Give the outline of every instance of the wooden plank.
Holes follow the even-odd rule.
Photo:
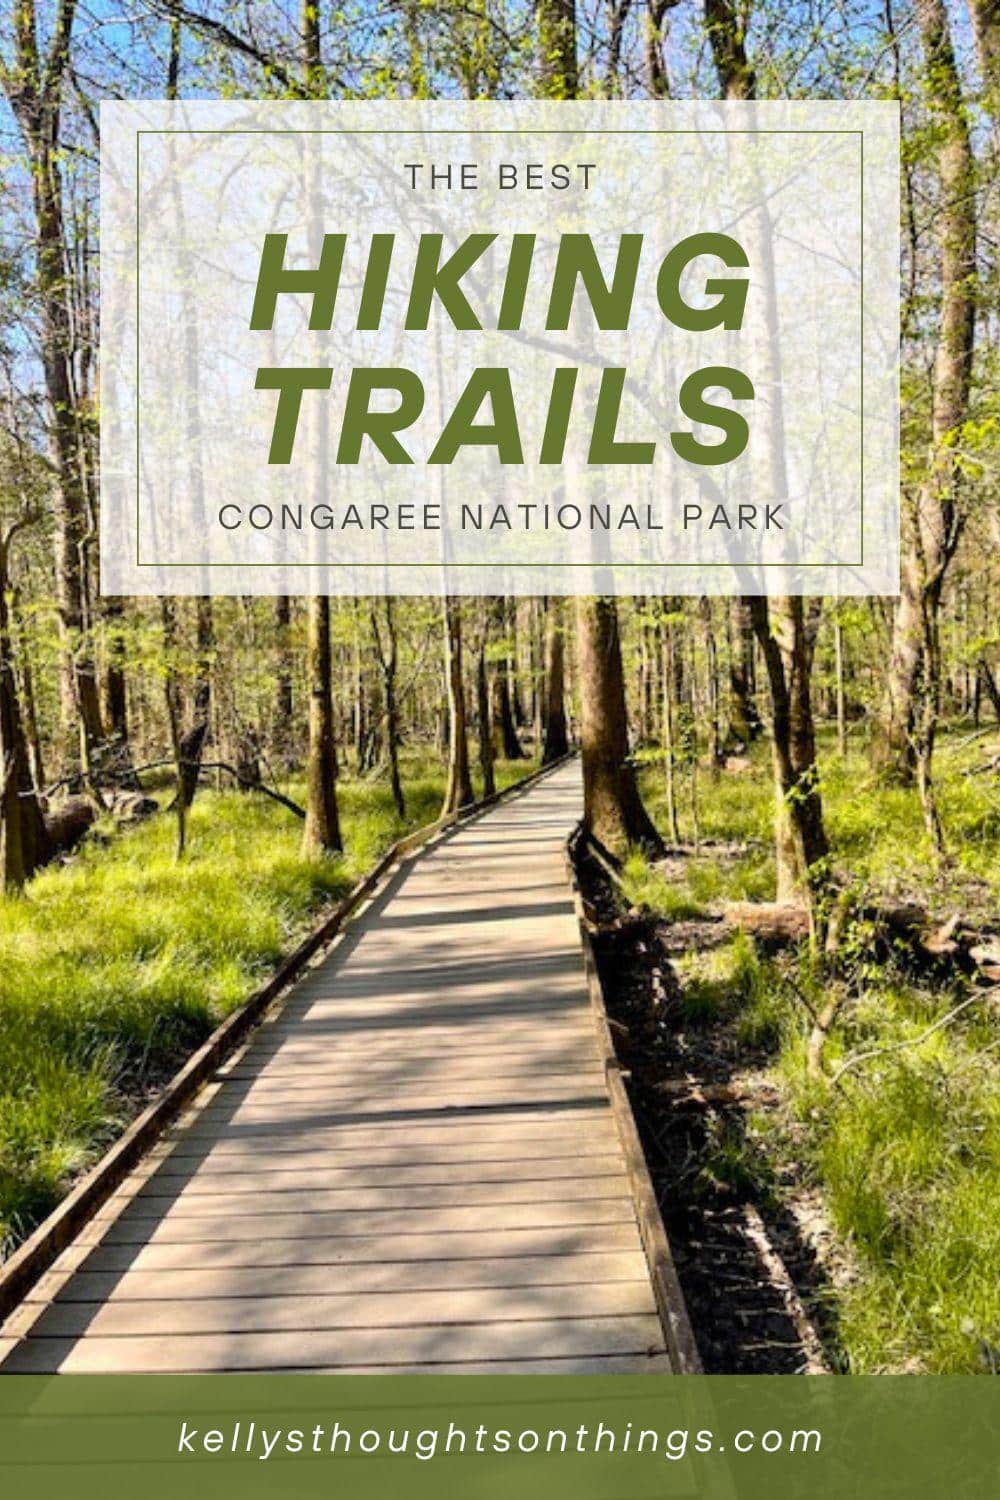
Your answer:
[[[563,1190],[555,1185],[567,1179],[603,1178],[620,1174],[623,1165],[620,1154],[604,1154],[594,1157],[523,1160],[479,1161],[468,1152],[452,1162],[415,1164],[409,1158],[383,1165],[363,1157],[347,1165],[333,1165],[328,1155],[321,1153],[310,1164],[294,1154],[288,1167],[263,1167],[256,1158],[245,1170],[210,1170],[206,1164],[192,1163],[191,1158],[167,1159],[154,1168],[146,1191],[154,1196],[176,1192],[178,1176],[187,1180],[186,1192],[194,1194],[267,1193],[279,1194],[308,1187],[319,1190],[352,1186],[366,1187],[393,1186],[405,1191],[410,1186],[448,1185],[461,1183],[498,1184],[529,1182],[547,1182],[549,1194]]]
[[[587,1092],[587,1083],[579,1087],[573,1079],[563,1083],[516,1086],[455,1086],[446,1092],[427,1092],[420,1086],[410,1088],[401,1083],[394,1088],[379,1089],[364,1086],[320,1096],[274,1101],[250,1095],[242,1099],[229,1099],[207,1105],[200,1115],[205,1122],[222,1121],[238,1125],[278,1121],[285,1129],[294,1122],[320,1123],[326,1120],[336,1121],[346,1113],[396,1117],[404,1113],[456,1113],[468,1110],[486,1112],[499,1108],[529,1104],[544,1108],[551,1104],[570,1103],[601,1104],[601,1094]]]
[[[640,1249],[613,1252],[580,1252],[567,1256],[547,1255],[498,1258],[342,1263],[336,1266],[314,1265],[209,1267],[196,1270],[103,1271],[75,1270],[68,1279],[53,1270],[40,1280],[26,1301],[41,1305],[55,1299],[66,1302],[99,1302],[114,1296],[115,1300],[190,1300],[215,1297],[252,1298],[279,1295],[299,1296],[326,1293],[404,1293],[481,1288],[571,1285],[581,1289],[578,1295],[585,1300],[587,1287],[622,1282],[649,1283],[646,1262]]]
[[[170,1219],[216,1217],[223,1213],[231,1217],[254,1216],[262,1223],[274,1215],[332,1213],[346,1215],[385,1208],[420,1209],[549,1203],[553,1197],[552,1181],[539,1181],[442,1184],[403,1187],[394,1185],[288,1189],[273,1196],[256,1191],[200,1192],[154,1192],[145,1184],[135,1196],[116,1195],[108,1203],[109,1210],[122,1203],[132,1203],[135,1213],[145,1216],[169,1215]],[[562,1180],[558,1190],[560,1202],[566,1204],[621,1197],[621,1171],[612,1176]]]
[[[263,1227],[272,1237],[292,1240],[355,1235],[398,1235],[481,1229],[549,1228],[566,1225],[618,1223],[634,1223],[634,1210],[628,1194],[577,1203],[496,1204],[471,1207],[374,1209],[362,1211],[292,1214],[276,1212],[263,1219],[225,1214],[205,1215],[194,1221],[185,1217],[148,1213],[144,1204],[137,1203],[109,1222],[105,1214],[93,1219],[80,1238],[94,1244],[99,1237],[107,1244],[135,1244],[184,1241],[201,1243],[259,1238]]]
[[[434,1325],[411,1328],[313,1330],[128,1337],[26,1338],[13,1349],[4,1365],[5,1373],[39,1373],[56,1370],[68,1373],[127,1371],[155,1373],[336,1368],[364,1364],[392,1366],[437,1362],[459,1362],[537,1358],[540,1350],[549,1358],[583,1358],[664,1353],[659,1318],[648,1316],[565,1319],[498,1324]]]
[[[502,1174],[506,1164],[517,1166],[536,1162],[574,1160],[566,1154],[577,1148],[581,1163],[619,1155],[619,1144],[609,1117],[607,1125],[589,1128],[572,1138],[556,1138],[495,1135],[484,1140],[456,1143],[451,1136],[409,1144],[405,1139],[364,1145],[354,1135],[347,1144],[338,1132],[328,1132],[325,1137],[276,1138],[272,1146],[256,1137],[253,1144],[225,1138],[206,1143],[181,1136],[169,1143],[169,1155],[162,1157],[162,1172],[218,1172],[232,1174],[246,1169],[240,1164],[247,1162],[269,1171],[288,1171],[290,1156],[299,1160],[293,1164],[305,1172],[322,1168],[352,1170],[369,1162],[375,1172],[384,1168],[463,1165],[471,1161]]]
[[[251,1239],[208,1242],[147,1242],[120,1244],[78,1240],[72,1251],[91,1269],[116,1270],[169,1270],[213,1267],[363,1264],[451,1259],[484,1259],[526,1256],[571,1257],[580,1253],[639,1248],[634,1222],[542,1227],[496,1231],[434,1232],[330,1236],[314,1238],[283,1237],[270,1233]]]
[[[423,1081],[455,1083],[479,1082],[500,1077],[508,1081],[532,1081],[542,1078],[586,1078],[589,1083],[600,1076],[600,1064],[595,1053],[516,1057],[506,1054],[465,1059],[449,1054],[428,1059],[400,1053],[395,1047],[390,1058],[377,1060],[360,1053],[353,1057],[329,1050],[292,1059],[280,1054],[274,1062],[258,1067],[245,1064],[226,1072],[220,1080],[235,1086],[253,1083],[254,1094],[271,1096],[294,1092],[300,1084],[317,1093],[343,1086],[355,1069],[367,1084],[392,1085],[401,1077],[416,1077]]]
[[[224,1141],[235,1149],[255,1152],[263,1142],[293,1139],[293,1147],[323,1144],[368,1144],[370,1149],[396,1142],[409,1142],[417,1146],[455,1141],[457,1124],[463,1144],[486,1145],[493,1141],[564,1140],[566,1130],[579,1130],[578,1141],[608,1130],[613,1137],[613,1117],[607,1100],[581,1107],[563,1105],[557,1110],[536,1107],[461,1116],[440,1111],[437,1116],[396,1118],[384,1112],[368,1120],[335,1115],[325,1122],[291,1123],[287,1130],[272,1122],[244,1123],[238,1130],[225,1121],[204,1118],[203,1113],[193,1118],[184,1140],[200,1148],[204,1143]]]
[[[409,1107],[444,1109],[454,1101],[482,1104],[547,1104],[550,1100],[593,1101],[599,1105],[603,1099],[604,1075],[596,1068],[581,1078],[570,1074],[528,1074],[520,1080],[487,1073],[475,1079],[448,1079],[447,1073],[425,1080],[422,1074],[408,1074],[401,1068],[392,1080],[364,1077],[335,1080],[328,1085],[305,1080],[298,1089],[290,1082],[271,1089],[255,1081],[234,1083],[204,1107],[204,1116],[220,1110],[277,1110],[284,1120],[294,1118],[290,1110],[315,1110],[327,1104],[335,1106],[355,1100],[374,1101],[392,1106],[395,1100],[405,1100]]]
[[[57,1302],[45,1309],[21,1308],[22,1329],[12,1320],[10,1332],[29,1332],[32,1338],[128,1337],[224,1333],[238,1328],[239,1333],[292,1331],[306,1326],[314,1332],[343,1329],[378,1329],[516,1322],[579,1317],[582,1303],[589,1319],[656,1315],[655,1303],[648,1279],[644,1282],[619,1282],[587,1287],[585,1303],[577,1287],[553,1285],[513,1289],[485,1288],[422,1292],[419,1297],[399,1292],[313,1294],[307,1297],[275,1295],[250,1299],[208,1298],[197,1300],[119,1300],[115,1295],[103,1302]]]

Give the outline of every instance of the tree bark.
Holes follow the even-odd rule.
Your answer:
[[[513,760],[525,759],[525,754],[518,737],[511,694],[511,652],[506,602],[502,597],[494,601],[494,621],[497,628],[497,643],[500,654],[494,664],[493,683],[493,720],[496,752],[504,759]]]
[[[775,836],[778,903],[809,897],[829,852],[823,820],[810,695],[810,678],[819,610],[815,607],[807,618],[801,597],[783,596],[768,601],[765,597],[753,599],[753,622],[768,674],[772,707],[772,752],[775,782]]]
[[[581,741],[584,784],[584,823],[588,830],[611,851],[622,852],[630,843],[642,846],[653,854],[663,853],[662,841],[640,798],[635,772],[629,760],[627,720],[617,608],[613,599],[578,597],[576,605],[578,670],[581,701]]]
[[[398,643],[393,596],[385,595],[382,600],[385,634],[384,641],[375,607],[371,613],[372,629],[376,652],[381,666],[386,730],[386,745],[393,801],[400,818],[406,817],[406,805],[399,766],[399,715],[397,695]]]
[[[489,611],[484,607],[482,617],[477,660],[476,689],[479,759],[483,785],[483,797],[493,797],[496,791],[494,760],[493,729],[491,722],[491,712],[487,658],[489,631]]]
[[[915,12],[924,58],[927,91],[936,126],[938,175],[941,201],[937,220],[940,315],[932,376],[931,439],[924,475],[915,492],[904,496],[904,557],[886,689],[881,713],[876,758],[885,777],[910,783],[919,760],[921,789],[927,785],[936,732],[940,686],[937,673],[939,616],[942,587],[962,529],[955,436],[967,417],[975,326],[976,213],[975,206],[975,167],[962,88],[943,0],[916,0]]]
[[[11,528],[0,540],[0,893],[18,892],[47,856],[47,840],[42,809],[32,777],[14,666],[8,600],[9,590],[8,561],[10,544],[16,528]]]
[[[444,615],[449,734],[448,747],[448,775],[442,815],[447,815],[472,804],[474,797],[470,769],[462,655],[461,601],[448,595],[444,602]]]
[[[536,9],[537,23],[540,97],[561,100],[575,98],[578,86],[578,69],[576,51],[576,0],[539,0]]]
[[[57,522],[56,569],[58,610],[63,638],[61,706],[64,731],[79,726],[84,761],[103,734],[97,676],[89,637],[85,591],[84,552],[91,536],[83,480],[79,409],[72,375],[73,326],[59,158],[62,96],[76,5],[73,0],[59,0],[47,57],[39,55],[35,0],[20,0],[14,8],[15,65],[0,68],[0,78],[27,147],[36,222],[36,269],[42,320],[41,359],[50,414],[50,432],[57,483]]]
[[[562,599],[550,596],[546,602],[545,621],[544,712],[542,764],[549,764],[567,754],[569,746],[565,707],[565,650]]]
[[[311,858],[342,850],[336,787],[338,769],[335,743],[331,678],[330,602],[328,596],[310,596],[308,604],[307,672],[309,685],[309,709],[307,771],[307,804],[302,847],[304,857]]]

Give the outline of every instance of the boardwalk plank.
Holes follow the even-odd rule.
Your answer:
[[[411,1328],[311,1330],[175,1334],[128,1337],[26,1338],[11,1353],[4,1368],[12,1373],[42,1372],[55,1366],[64,1373],[97,1373],[123,1370],[154,1373],[327,1368],[359,1364],[392,1365],[452,1361],[459,1346],[466,1361],[503,1360],[538,1357],[542,1351],[545,1358],[659,1354],[664,1351],[662,1331],[655,1315],[496,1323],[423,1325]]]
[[[585,1293],[573,1285],[512,1289],[487,1288],[423,1292],[420,1297],[385,1290],[372,1294],[315,1294],[308,1297],[275,1295],[253,1299],[217,1298],[170,1300],[159,1298],[146,1301],[113,1297],[103,1302],[58,1302],[44,1310],[30,1329],[31,1337],[123,1337],[225,1333],[235,1328],[242,1333],[300,1330],[306,1318],[311,1331],[408,1327],[419,1325],[470,1324],[579,1317],[583,1308],[590,1319],[656,1313],[649,1281],[590,1285]]]
[[[446,1291],[475,1287],[492,1288],[560,1285],[582,1287],[632,1282],[649,1285],[645,1259],[639,1250],[496,1258],[344,1263],[333,1267],[322,1265],[209,1267],[197,1270],[151,1270],[147,1271],[77,1270],[64,1285],[60,1274],[50,1273],[33,1291],[28,1302],[99,1302],[114,1296],[116,1301],[129,1300],[268,1297],[280,1294],[295,1296],[334,1292],[342,1294],[356,1293]]]

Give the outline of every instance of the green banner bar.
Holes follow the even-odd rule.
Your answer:
[[[213,1500],[344,1495],[356,1500],[425,1500],[454,1495],[467,1500],[629,1500],[657,1496],[728,1500],[954,1497],[983,1500],[1000,1492],[998,1429],[1000,1384],[986,1377],[614,1377],[80,1376],[34,1377],[0,1376],[0,1494],[79,1500],[154,1500],[211,1493]]]

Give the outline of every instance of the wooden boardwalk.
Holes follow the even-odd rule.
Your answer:
[[[446,836],[397,868],[336,945],[303,979],[46,1274],[0,1332],[0,1370],[8,1371],[220,1371],[224,1370],[666,1372],[670,1367],[601,1063],[562,852],[580,805],[579,768],[574,762]]]

